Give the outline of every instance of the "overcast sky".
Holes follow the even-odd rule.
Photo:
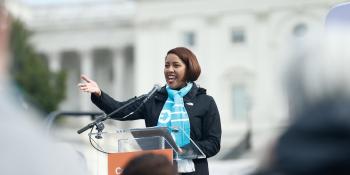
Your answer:
[[[27,4],[37,5],[44,4],[55,4],[70,3],[82,2],[86,1],[84,2],[89,1],[97,1],[95,0],[21,0],[21,1],[26,3]]]

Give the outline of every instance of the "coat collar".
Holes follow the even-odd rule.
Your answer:
[[[187,93],[184,97],[185,101],[186,99],[189,100],[190,100],[194,98],[199,95],[204,94],[206,94],[206,89],[202,88],[198,86],[197,85],[197,84],[193,82],[193,85],[191,89],[188,94]],[[164,86],[155,94],[155,98],[156,100],[165,101],[168,97],[168,95],[166,90],[166,86]]]

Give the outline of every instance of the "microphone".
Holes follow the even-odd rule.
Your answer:
[[[158,92],[161,88],[158,84],[155,84],[150,92],[147,94],[145,99],[143,100],[141,105],[149,100],[154,94],[154,93]]]
[[[160,91],[161,87],[157,84],[155,84],[152,89],[148,94],[143,95],[139,97],[140,99],[144,98],[141,103],[139,103],[137,108],[133,111],[121,118],[122,119],[124,119],[130,116],[131,115],[132,115],[142,107],[154,94],[155,93],[159,91]]]
[[[104,115],[98,118],[93,122],[89,124],[77,131],[78,134],[80,134],[87,130],[88,129],[98,125],[99,123],[104,121],[110,118],[115,114],[123,110],[128,107],[132,104],[137,102],[138,101],[142,100],[142,101],[134,111],[123,117],[120,119],[124,119],[131,115],[138,110],[154,95],[154,93],[158,92],[161,88],[158,84],[155,84],[151,91],[147,94],[143,95],[133,99],[119,108],[107,115]],[[144,98],[143,100],[141,99]]]

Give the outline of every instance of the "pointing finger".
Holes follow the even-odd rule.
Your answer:
[[[89,83],[92,81],[92,80],[85,75],[81,75],[81,79]]]
[[[79,87],[86,86],[86,84],[84,83],[79,83],[77,86]]]

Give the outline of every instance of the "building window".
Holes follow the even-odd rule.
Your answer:
[[[183,35],[183,41],[185,45],[190,46],[194,46],[195,44],[196,35],[195,34],[193,31],[187,31],[189,32],[184,32]]]
[[[247,92],[245,87],[241,86],[235,86],[232,88],[232,92],[233,112],[233,118],[236,120],[244,120],[248,118],[249,106],[249,100]]]
[[[293,29],[293,35],[296,37],[304,37],[306,34],[308,30],[307,25],[303,23],[299,23],[301,24],[297,24]]]
[[[247,42],[246,41],[246,35],[244,30],[242,29],[233,29],[231,33],[231,42],[235,44],[239,44]]]
[[[43,62],[45,66],[48,70],[49,68],[49,60],[47,59],[49,59],[47,55],[43,53],[39,53],[39,58],[42,60],[42,64]]]

